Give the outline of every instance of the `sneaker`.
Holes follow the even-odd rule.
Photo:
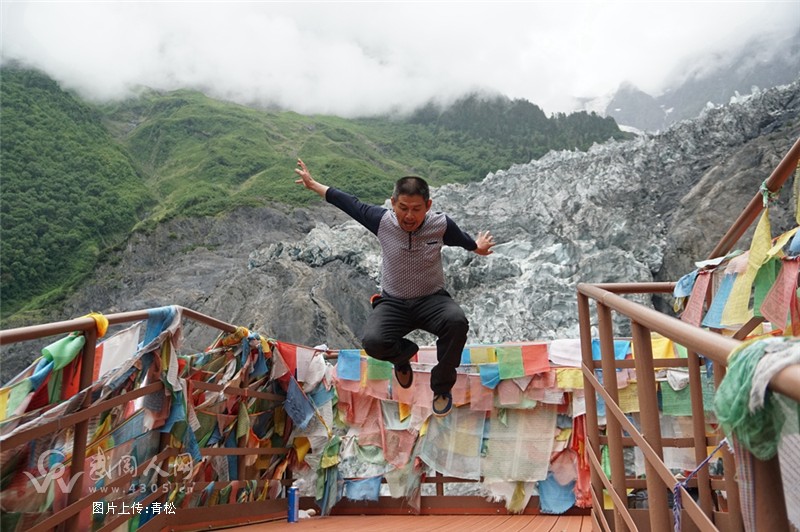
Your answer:
[[[435,395],[432,403],[432,407],[434,415],[438,417],[442,417],[447,415],[451,411],[453,402],[452,400],[452,396],[450,392],[443,392],[445,393]]]
[[[395,376],[398,383],[401,387],[406,389],[411,387],[413,380],[413,371],[409,363],[406,363],[401,365],[395,365],[394,370]]]

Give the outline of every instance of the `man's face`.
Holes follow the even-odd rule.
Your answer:
[[[421,195],[409,195],[401,194],[396,198],[391,199],[392,206],[402,229],[408,232],[416,231],[420,226],[424,220],[426,214],[430,208],[432,203],[430,199],[426,202]]]

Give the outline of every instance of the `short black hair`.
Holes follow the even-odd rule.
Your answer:
[[[430,193],[428,184],[423,178],[416,176],[405,176],[396,181],[392,198],[396,201],[400,195],[421,195],[426,203],[430,198]]]

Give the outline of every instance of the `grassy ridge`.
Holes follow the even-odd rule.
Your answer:
[[[275,201],[299,206],[317,198],[294,183],[295,160],[302,157],[319,181],[347,190],[370,202],[383,203],[398,176],[413,174],[427,178],[432,185],[480,180],[491,171],[530,161],[552,149],[586,149],[594,142],[626,137],[612,120],[582,113],[546,117],[539,108],[527,101],[469,96],[446,110],[429,105],[405,119],[383,117],[354,120],[257,109],[212,99],[196,91],[180,90],[168,93],[145,92],[130,100],[99,106],[85,103],[39,72],[7,67],[2,69],[2,114],[0,121],[2,188],[0,215],[0,293],[0,316],[46,307],[77,284],[94,266],[99,256],[124,240],[131,230],[144,230],[171,218],[215,215],[245,205],[256,206]]]
[[[101,123],[101,116],[97,111],[64,92],[51,80],[36,72],[4,68],[1,83],[2,115],[0,119],[0,167],[2,174],[0,213],[0,272],[3,315],[19,309],[27,302],[32,309],[38,305],[37,298],[56,299],[91,270],[101,250],[126,236],[152,200],[141,178],[135,171],[125,150],[118,145]]]

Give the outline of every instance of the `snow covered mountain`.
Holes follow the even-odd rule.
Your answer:
[[[728,104],[732,99],[751,94],[756,90],[762,90],[784,84],[789,84],[800,79],[800,30],[794,34],[776,43],[762,38],[751,41],[737,53],[726,56],[720,54],[698,56],[691,65],[685,66],[683,71],[674,73],[670,77],[676,80],[672,87],[660,94],[649,94],[630,83],[623,83],[615,93],[586,103],[586,108],[594,110],[603,115],[612,117],[621,125],[632,127],[644,131],[659,131],[681,120],[697,117],[704,108],[710,105]]]

